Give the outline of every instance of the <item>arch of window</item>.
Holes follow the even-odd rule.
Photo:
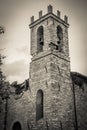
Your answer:
[[[38,90],[37,92],[36,99],[36,120],[38,120],[42,118],[43,118],[43,91],[42,90]]]
[[[15,122],[13,125],[12,130],[22,130],[20,122]]]
[[[43,26],[40,26],[37,31],[37,51],[39,52],[43,51],[44,39],[44,31]]]
[[[63,31],[61,27],[59,26],[57,26],[57,37],[58,39],[57,44],[57,48],[61,53],[62,49],[62,46],[63,42],[62,44],[63,40]]]

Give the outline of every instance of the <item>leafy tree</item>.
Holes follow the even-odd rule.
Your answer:
[[[1,27],[0,25],[0,34],[4,33],[4,27]]]
[[[2,114],[3,112],[2,113],[3,110],[4,109],[5,110],[4,115],[4,125],[3,123],[4,128],[2,129],[6,130],[7,128],[7,115],[8,109],[8,105],[9,93],[10,95],[9,90],[9,86],[10,86],[9,82],[6,82],[5,78],[6,80],[6,78],[3,73],[1,67],[3,65],[3,61],[2,61],[5,57],[6,56],[2,56],[0,53],[0,111]],[[4,28],[0,26],[0,36],[3,32],[4,34]],[[2,110],[1,108],[1,107],[4,102],[4,108]]]

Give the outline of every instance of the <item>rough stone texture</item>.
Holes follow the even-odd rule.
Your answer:
[[[33,94],[33,98],[31,99],[34,105],[36,101],[36,94],[39,89],[43,90],[44,96],[44,117],[43,119],[46,123],[46,121],[51,124],[51,129],[56,129],[60,128],[59,122],[61,121],[64,129],[69,129],[73,130],[74,119],[73,108],[73,98],[72,87],[71,83],[72,83],[70,78],[70,74],[69,61],[64,60],[59,57],[54,55],[53,52],[49,52],[49,56],[47,53],[47,56],[40,58],[31,62],[30,69],[30,73],[31,77],[30,79],[31,93]],[[36,119],[36,115],[35,110],[36,112],[36,108],[35,106],[34,111],[30,112],[33,114],[32,119],[33,120],[35,121]],[[57,54],[58,56],[58,53]],[[33,123],[34,125],[34,122]]]
[[[26,92],[21,93],[23,94],[17,95],[12,95],[10,96],[10,100],[8,102],[8,111],[7,126],[7,130],[12,130],[13,124],[18,121],[20,123],[23,130],[28,130],[29,121],[31,114],[30,108],[29,108],[31,104],[32,107],[32,103],[30,99],[30,98],[29,94],[30,96],[30,91],[29,90]]]
[[[75,72],[71,72],[71,76],[73,83],[73,93],[74,103],[75,117],[76,130],[78,129],[79,130],[84,130],[82,129],[86,130],[87,126],[87,108],[86,110],[87,106],[87,101],[86,103],[87,99],[87,87],[86,89],[87,83],[87,77],[81,74]]]
[[[57,44],[58,39],[57,36],[57,27],[58,25],[61,26],[61,27],[63,31],[63,53],[67,56],[69,56],[69,52],[68,41],[68,28],[60,22],[56,21],[53,17],[47,17],[46,20],[42,21],[38,24],[34,25],[35,26],[31,28],[31,53],[33,56],[37,55],[37,31],[38,27],[43,26],[44,30],[44,42],[45,40],[44,45],[44,47],[43,51],[47,51],[49,48],[49,46],[50,42],[54,42],[52,43]]]
[[[78,124],[78,129],[81,130],[86,130],[87,128],[87,83],[83,83],[82,87],[81,87],[77,85],[74,86],[75,90],[76,105],[77,118]]]

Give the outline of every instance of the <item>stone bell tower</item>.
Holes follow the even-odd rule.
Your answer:
[[[31,50],[32,60],[30,66],[30,78],[31,102],[30,111],[31,113],[29,118],[30,118],[31,125],[33,130],[62,130],[74,130],[73,105],[73,99],[72,84],[70,74],[70,62],[69,55],[68,34],[68,28],[69,26],[68,21],[68,17],[64,15],[64,20],[61,19],[61,15],[60,11],[57,11],[57,15],[53,14],[53,8],[50,4],[47,8],[47,14],[43,15],[42,16],[42,11],[39,12],[39,18],[36,20],[34,20],[34,16],[31,17],[30,31],[31,33]]]

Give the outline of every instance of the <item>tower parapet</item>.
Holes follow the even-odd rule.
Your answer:
[[[53,12],[53,6],[51,5],[50,4],[47,8],[47,13],[44,15],[42,15],[42,11],[43,10],[39,11],[39,18],[36,20],[34,20],[34,16],[31,17],[31,22],[29,26],[30,26],[31,29],[33,25],[34,27],[34,25],[39,24],[37,23],[42,21],[44,21],[42,20],[49,18],[47,17],[51,17],[55,19],[60,22],[62,22],[65,26],[69,26],[68,22],[68,18],[65,14],[64,19],[61,19],[61,13],[58,9],[57,12],[56,16]]]
[[[39,18],[43,17],[42,16],[42,11],[43,10],[39,11]]]
[[[53,6],[50,5],[46,8],[48,9],[48,13],[52,13],[53,11]]]
[[[34,16],[32,16],[31,19],[31,23],[35,22],[34,21]]]
[[[60,19],[61,14],[59,10],[57,10],[57,15]]]

